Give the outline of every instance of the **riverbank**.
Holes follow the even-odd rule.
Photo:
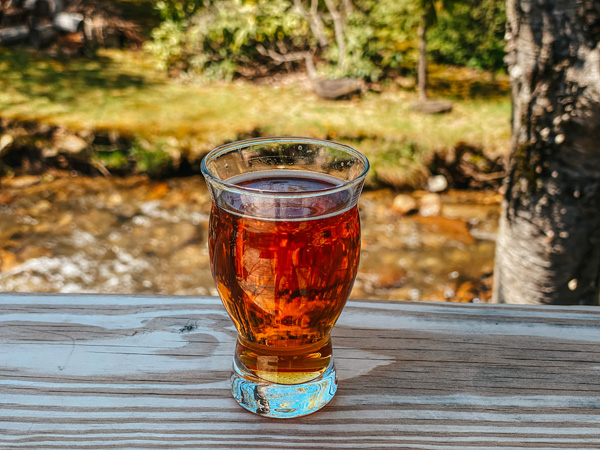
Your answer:
[[[41,172],[46,166],[106,175],[145,173],[158,177],[197,173],[202,156],[215,146],[247,137],[270,135],[298,135],[337,140],[356,147],[368,156],[373,165],[369,185],[412,189],[421,187],[429,175],[441,170],[447,175],[460,166],[462,156],[476,173],[497,173],[500,158],[508,153],[510,102],[506,96],[477,96],[473,99],[456,99],[452,113],[443,115],[423,115],[410,110],[416,95],[393,81],[356,99],[335,102],[322,100],[312,93],[305,78],[294,76],[263,84],[240,82],[229,84],[187,84],[169,79],[165,74],[157,72],[145,52],[102,49],[94,59],[63,59],[16,48],[0,54],[0,159],[5,173]],[[454,86],[462,82],[456,72],[449,71]],[[433,78],[432,85],[444,86],[441,81]]]

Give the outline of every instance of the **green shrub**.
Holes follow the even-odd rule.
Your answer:
[[[368,183],[369,187],[391,186],[398,189],[421,189],[430,174],[426,167],[427,152],[415,142],[409,139],[393,140],[379,140],[365,139],[358,147],[369,154],[369,159],[372,165],[372,169],[368,177]]]
[[[209,79],[222,79],[229,80],[244,67],[251,67],[260,61],[269,69],[278,64],[261,55],[257,49],[259,45],[266,46],[270,43],[279,43],[278,47],[285,46],[286,50],[293,51],[306,50],[310,42],[308,23],[292,9],[292,4],[286,0],[221,0],[205,6],[197,13],[190,17],[181,20],[167,19],[152,33],[153,41],[147,43],[147,48],[157,57],[162,68],[178,69],[192,75],[201,75]]]
[[[295,62],[283,63],[265,55],[269,51],[284,55],[310,51],[316,54],[322,71],[331,76],[354,76],[372,80],[404,70],[414,70],[417,54],[417,28],[420,16],[419,2],[412,0],[374,0],[332,1],[343,18],[345,53],[338,48],[334,22],[325,1],[319,2],[318,12],[323,25],[323,38],[316,36],[307,19],[309,0],[215,0],[178,2],[173,0],[163,0],[157,3],[163,22],[153,32],[147,47],[157,58],[160,67],[183,75],[230,80],[236,76],[252,77],[287,68],[293,70]],[[428,36],[431,61],[496,70],[502,69],[503,46],[502,37],[505,20],[504,0],[459,0],[452,13],[440,14],[437,26],[431,27]],[[342,5],[352,4],[350,10]],[[299,2],[304,12],[297,8]]]
[[[440,14],[437,26],[432,28],[428,36],[428,49],[432,60],[439,63],[456,65],[495,71],[504,70],[504,43],[503,39],[506,25],[506,9],[505,0],[462,0],[456,4],[451,14],[447,13]]]
[[[129,161],[123,151],[116,150],[114,151],[97,151],[94,158],[99,164],[109,170],[115,170],[119,171],[128,169],[129,165]]]
[[[136,140],[131,147],[130,154],[134,161],[138,173],[145,173],[152,177],[160,177],[171,171],[173,167],[173,159],[169,153],[164,150],[165,145],[160,142],[156,142],[154,145]]]

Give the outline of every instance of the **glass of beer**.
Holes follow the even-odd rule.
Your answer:
[[[275,137],[241,141],[218,147],[204,158],[202,167],[213,201],[209,229],[209,245],[211,269],[221,299],[238,332],[231,379],[233,397],[245,408],[260,415],[276,418],[292,418],[312,413],[322,408],[332,399],[337,389],[337,380],[332,354],[331,331],[347,300],[356,277],[360,253],[360,224],[357,204],[369,166],[367,158],[352,147],[324,140],[290,137]]]

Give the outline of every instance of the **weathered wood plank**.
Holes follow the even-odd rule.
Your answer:
[[[306,418],[284,421],[269,420],[245,412],[230,397],[228,379],[236,333],[219,300],[215,298],[0,294],[0,449],[171,449],[186,448],[245,449],[400,448],[423,449],[599,449],[600,439],[600,308],[537,307],[373,302],[349,302],[334,331],[334,350],[341,385],[334,400],[322,411]]]

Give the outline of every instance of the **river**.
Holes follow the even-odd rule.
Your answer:
[[[43,292],[188,295],[217,295],[210,272],[207,245],[207,229],[211,199],[201,176],[155,181],[139,175],[122,178],[84,177],[60,172],[50,172],[42,176],[31,175],[2,180],[0,191],[0,292]],[[390,190],[364,191],[359,204],[362,224],[362,248],[359,272],[351,297],[395,300],[485,302],[490,299],[495,237],[499,213],[499,194],[476,191],[450,191],[432,199],[439,204],[421,214],[400,215],[392,206],[397,193]],[[416,192],[409,195],[422,204],[425,193]]]

